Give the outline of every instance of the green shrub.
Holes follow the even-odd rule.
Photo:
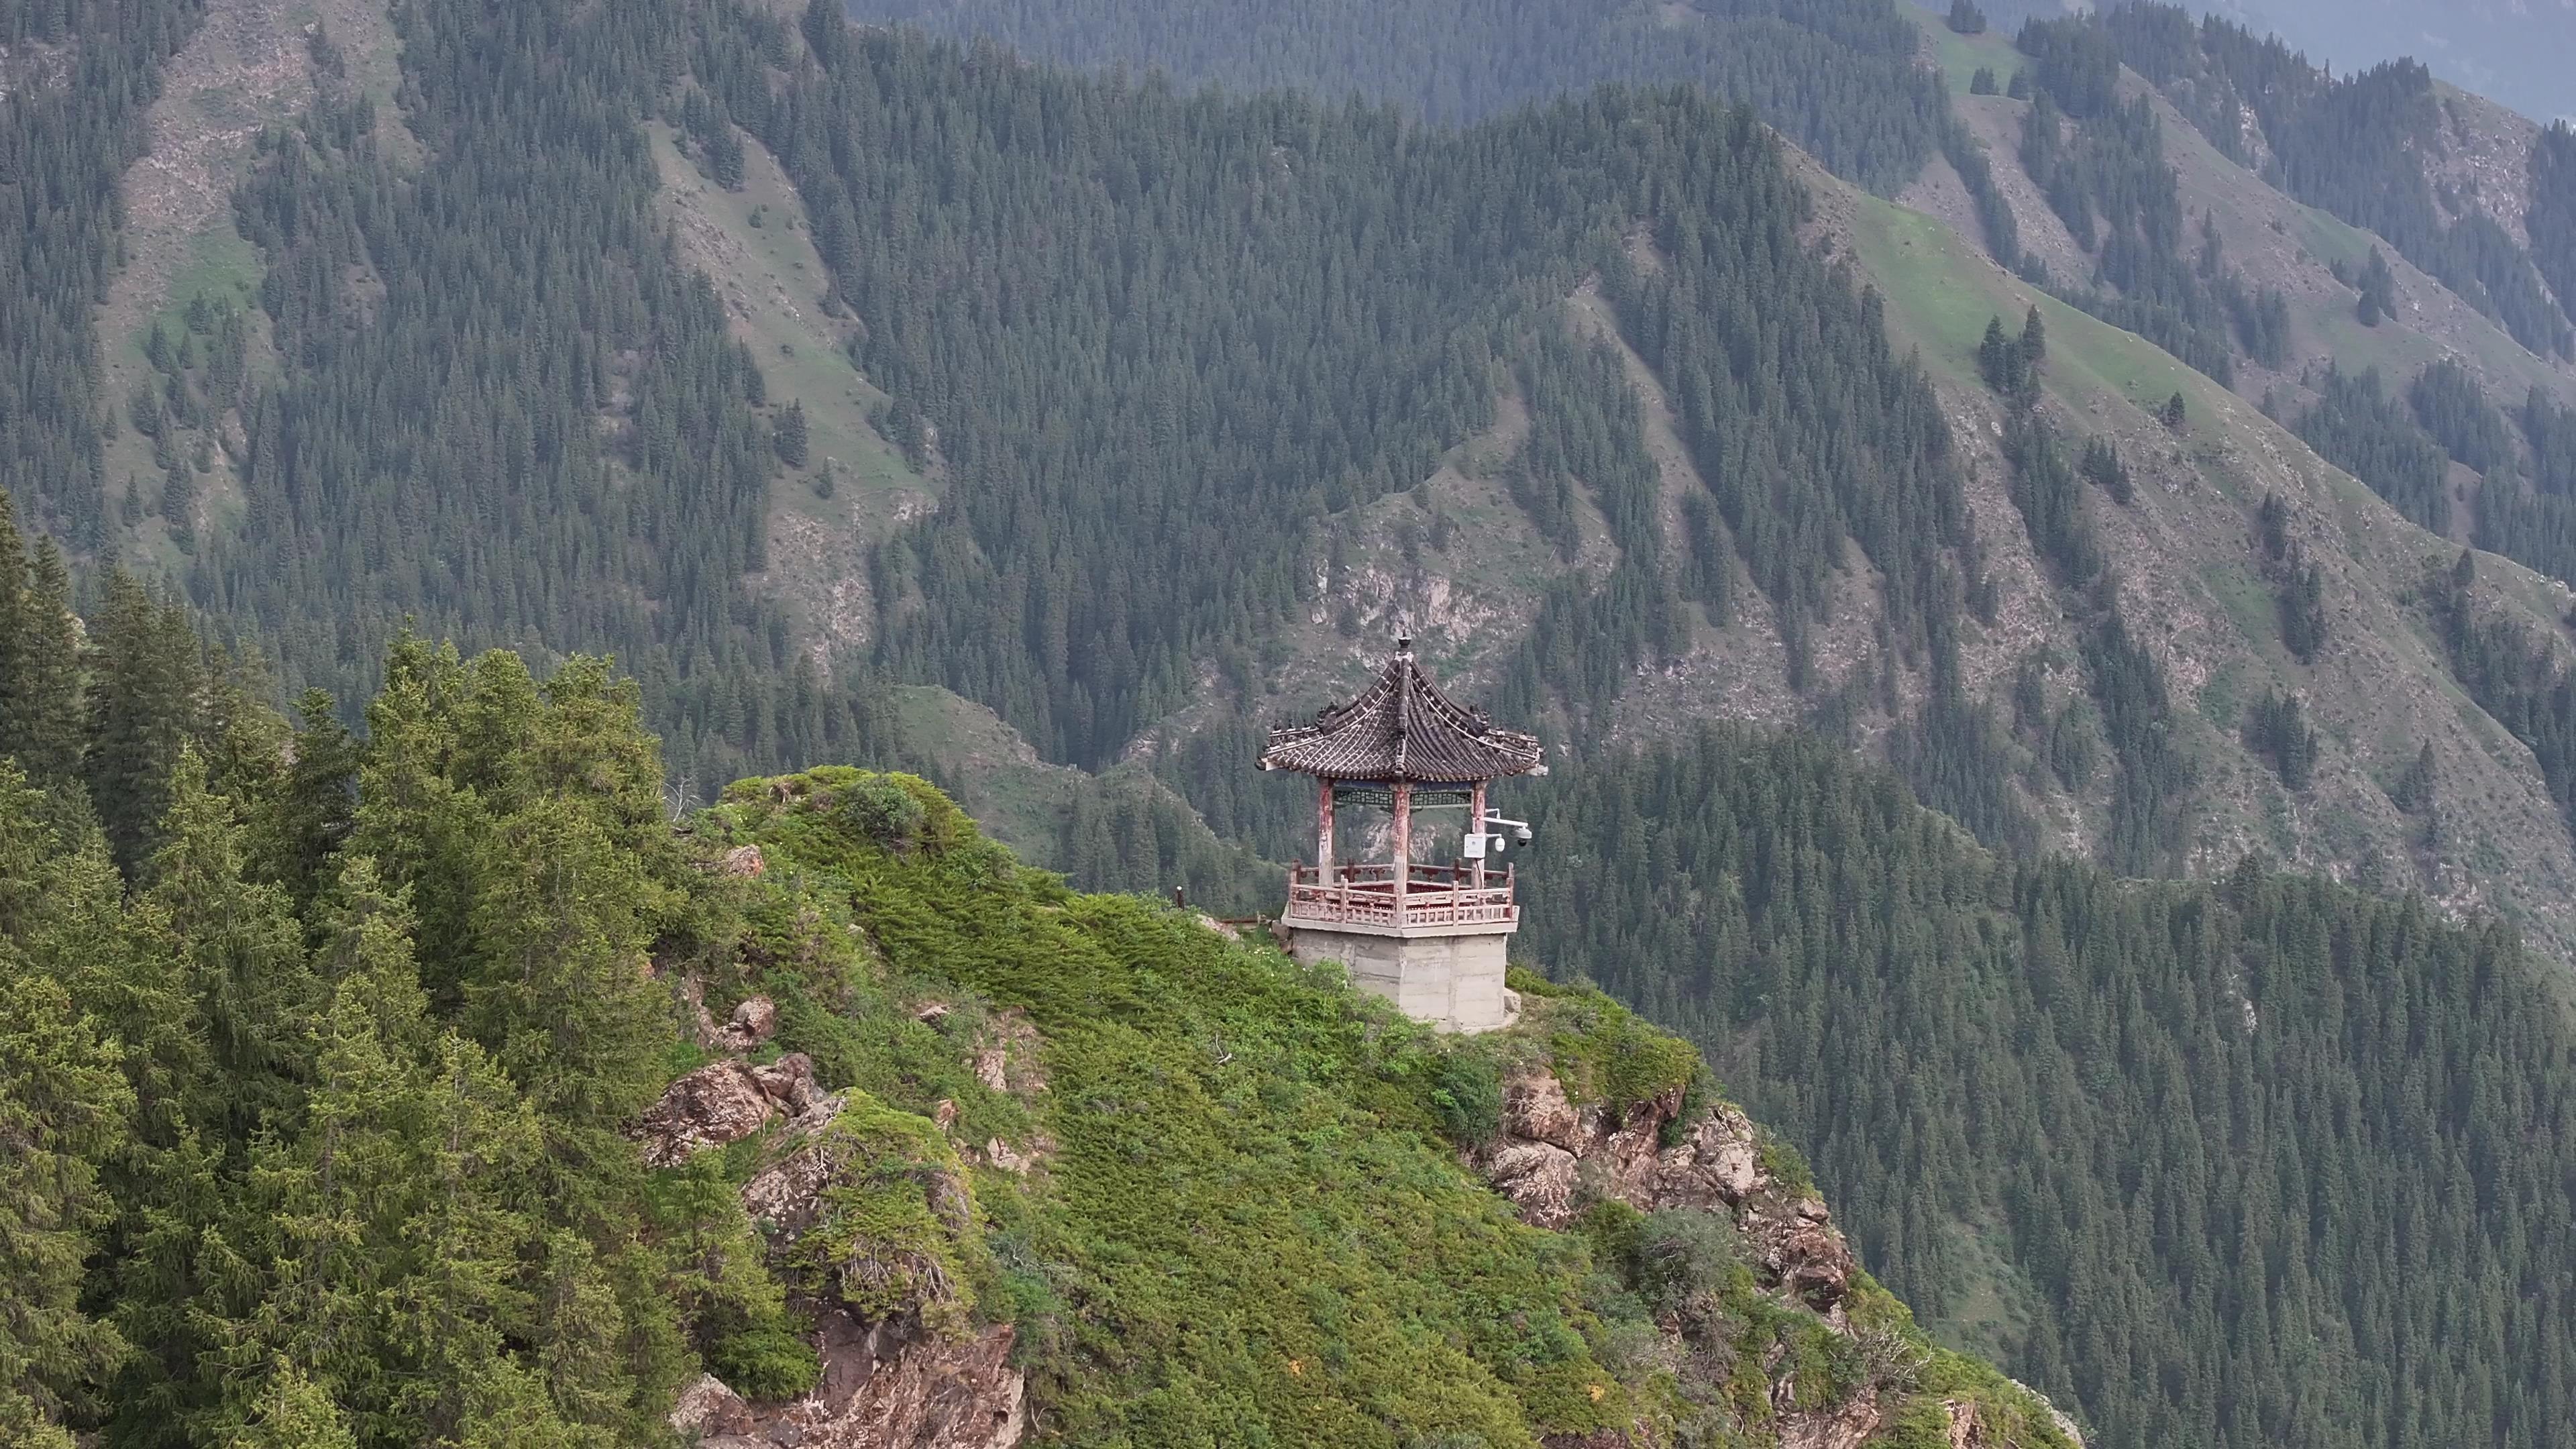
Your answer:
[[[909,853],[921,840],[929,813],[923,801],[893,776],[869,775],[840,791],[839,809],[843,819],[860,837],[896,854]]]
[[[1473,1147],[1490,1141],[1500,1132],[1503,1092],[1501,1072],[1490,1055],[1469,1049],[1455,1049],[1440,1056],[1434,1071],[1430,1096],[1444,1132],[1459,1145]]]
[[[765,1324],[747,1327],[710,1345],[706,1355],[709,1370],[730,1387],[748,1399],[770,1401],[794,1399],[810,1391],[820,1379],[820,1358],[802,1335],[783,1325]]]

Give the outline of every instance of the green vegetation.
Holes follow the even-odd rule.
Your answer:
[[[1939,145],[1946,115],[1938,82],[1914,67],[1918,33],[1894,0],[1707,0],[1686,8],[1564,0],[1409,0],[1359,7],[1309,0],[1296,3],[1000,0],[860,0],[845,7],[857,21],[913,24],[959,40],[990,39],[1025,55],[1091,70],[1163,71],[1189,86],[1216,84],[1239,94],[1276,89],[1397,104],[1441,122],[1471,122],[1608,83],[1658,87],[1687,84],[1753,107],[1835,171],[1887,195],[1905,186]]]
[[[13,57],[0,65],[7,82],[0,112],[0,259],[0,449],[0,490],[16,499],[31,521],[87,552],[107,538],[111,512],[101,430],[114,400],[102,397],[92,307],[103,299],[118,254],[119,180],[143,146],[142,114],[157,94],[159,64],[183,45],[201,17],[202,0],[146,0],[120,5],[66,5],[53,0],[0,0],[0,43]],[[66,71],[59,84],[38,84],[30,68],[48,52],[58,54]]]
[[[1200,659],[1242,692],[1267,674],[1284,624],[1335,572],[1315,522],[1412,486],[1489,417],[1498,361],[1526,375],[1542,417],[1517,476],[1543,527],[1563,527],[1566,473],[1579,464],[1631,567],[1597,593],[1556,599],[1514,687],[1579,715],[1624,668],[1669,649],[1675,594],[1716,597],[1739,559],[1773,607],[1799,668],[1847,537],[1889,576],[1892,621],[1909,656],[1948,650],[1966,516],[1930,390],[1886,347],[1875,305],[1794,241],[1807,200],[1751,115],[1681,91],[1610,91],[1453,132],[1279,96],[1248,102],[976,61],[970,51],[897,32],[847,30],[827,5],[806,16],[807,65],[779,95],[753,61],[788,43],[747,16],[712,36],[709,70],[733,119],[766,139],[801,188],[838,291],[869,323],[855,354],[894,399],[891,432],[939,450],[949,502],[878,556],[879,596],[898,601],[879,651],[887,670],[986,702],[1051,758],[1097,767],[1198,687]],[[1563,326],[1554,306],[1589,272],[1669,394],[1700,475],[1710,482],[1684,578],[1663,578],[1633,402],[1613,366],[1543,340]],[[833,139],[890,134],[949,113],[980,187],[938,184],[952,157]],[[1030,106],[1082,124],[1018,126]],[[1384,226],[1349,228],[1354,209],[1384,218]]]
[[[2441,145],[2442,114],[2429,71],[2415,60],[2396,60],[2337,77],[2281,42],[2213,14],[2195,25],[2186,9],[2139,2],[2105,9],[2097,18],[2052,23],[2057,31],[2097,31],[2110,51],[2167,92],[2221,153],[2245,165],[2263,148],[2266,179],[2296,198],[2386,237],[2401,254],[2504,327],[2526,348],[2543,356],[2576,357],[2576,339],[2564,288],[2554,300],[2543,283],[2543,266],[2557,266],[2565,253],[2540,187],[2533,202],[2543,220],[2528,251],[2483,211],[2446,222],[2424,157]],[[2363,290],[2362,321],[2371,323],[2391,309],[2385,287]],[[2544,135],[2534,175],[2547,175],[2548,141]]]
[[[2324,458],[2354,474],[2408,518],[2436,534],[2447,534],[2451,526],[2451,493],[2443,448],[2412,419],[2402,399],[2386,395],[2376,368],[2349,375],[2330,364],[2319,384],[2319,399],[2296,421],[2295,432]]]
[[[1992,857],[1835,745],[1719,728],[1687,744],[1612,755],[1550,786],[1532,815],[1543,839],[1583,842],[1530,864],[1524,947],[1693,1038],[1720,1077],[1809,1148],[1817,1179],[1892,1285],[1947,1334],[1993,1289],[1965,1228],[2000,1223],[2007,1266],[2031,1284],[2027,1325],[1995,1324],[2005,1367],[2079,1413],[2106,1446],[2549,1445],[2568,1419],[2570,1174],[2576,1172],[2576,1052],[2553,985],[2499,928],[2445,926],[2420,902],[2383,901],[2249,865],[2219,883],[2122,884],[2089,865]]]
[[[92,749],[69,775],[41,730],[11,746],[54,763],[39,781],[0,757],[0,1121],[16,1148],[1,1166],[2,1426],[49,1449],[95,1431],[110,1445],[482,1443],[499,1424],[552,1444],[663,1444],[672,1394],[704,1365],[754,1394],[796,1395],[816,1380],[811,1314],[918,1315],[931,1333],[963,1338],[1009,1322],[1042,1420],[1066,1442],[1416,1444],[1463,1436],[1500,1447],[1645,1423],[1660,1433],[1762,1432],[1779,1411],[1939,1392],[2050,1449],[2027,1398],[1987,1371],[1942,1367],[1900,1306],[1862,1284],[1853,1339],[1759,1287],[1729,1217],[1660,1212],[1617,1239],[1531,1230],[1458,1162],[1457,1143],[1493,1132],[1502,1064],[1556,1070],[1584,1101],[1701,1101],[1698,1055],[1596,993],[1537,987],[1527,1029],[1470,1042],[1440,1038],[1342,980],[1135,898],[1082,896],[1019,864],[923,780],[838,767],[742,784],[674,830],[635,687],[580,657],[540,682],[518,658],[397,642],[360,743],[315,699],[297,731],[236,692],[153,672],[205,668],[178,613],[119,583],[131,621],[97,620],[69,700],[119,737],[126,713],[176,737],[166,751]],[[779,1005],[777,1050],[806,1053],[835,1107],[793,1138],[773,1130],[649,1171],[625,1129],[675,1072],[698,1061],[687,1005],[757,993]],[[0,683],[23,700],[69,632],[12,545]],[[739,1194],[769,1163],[824,1163],[807,1226],[764,1242]],[[98,823],[132,813],[129,797],[160,802],[123,873]],[[714,867],[748,845],[767,867],[751,876]],[[979,1144],[1004,1141],[1038,1163],[1025,1175]]]

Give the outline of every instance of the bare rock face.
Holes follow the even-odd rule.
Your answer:
[[[1534,1226],[1557,1229],[1568,1227],[1591,1201],[1616,1197],[1643,1211],[1685,1207],[1732,1214],[1745,1233],[1767,1284],[1801,1299],[1835,1323],[1858,1266],[1819,1198],[1784,1193],[1761,1165],[1758,1130],[1742,1112],[1724,1104],[1710,1111],[1670,1148],[1659,1147],[1666,1128],[1680,1113],[1682,1092],[1676,1088],[1616,1112],[1603,1104],[1573,1105],[1552,1073],[1542,1070],[1518,1075],[1505,1084],[1501,1134],[1472,1157],[1487,1179]]]
[[[757,1132],[775,1112],[775,1105],[746,1067],[734,1062],[720,1062],[698,1069],[672,1083],[660,1100],[644,1114],[636,1130],[648,1165],[662,1167],[680,1164],[703,1148],[733,1142]]]
[[[1012,1449],[1026,1432],[1025,1382],[1007,1363],[1014,1332],[1004,1324],[959,1343],[944,1342],[896,1319],[865,1326],[838,1312],[824,1317],[818,1345],[825,1370],[813,1394],[785,1404],[752,1404],[709,1375],[683,1393],[670,1418],[673,1427],[705,1449]]]
[[[1516,1206],[1523,1220],[1539,1227],[1560,1228],[1573,1221],[1578,1180],[1576,1154],[1552,1143],[1522,1139],[1505,1141],[1487,1150],[1480,1164],[1490,1183]]]
[[[1026,1431],[1025,1381],[1008,1361],[1014,1333],[1007,1324],[972,1328],[953,1284],[919,1249],[860,1238],[838,1249],[820,1276],[807,1276],[798,1295],[815,1316],[822,1375],[813,1392],[787,1403],[749,1403],[710,1377],[683,1393],[670,1422],[705,1449],[1009,1449]],[[742,1188],[743,1206],[768,1235],[774,1261],[793,1261],[808,1234],[831,1228],[835,1190],[867,1179],[886,1165],[865,1140],[836,1125],[850,1098],[816,1092],[809,1062],[784,1058],[779,1104],[792,1113],[778,1158]],[[971,1202],[952,1158],[918,1178],[925,1205],[948,1233],[971,1229]]]
[[[1865,1396],[1827,1410],[1784,1414],[1778,1421],[1779,1449],[1859,1449],[1882,1424],[1882,1415],[1876,1400]]]
[[[754,996],[745,999],[736,1006],[728,1022],[715,1033],[719,1049],[737,1052],[746,1052],[766,1043],[777,1033],[778,1009],[767,996]]]
[[[744,845],[728,851],[717,864],[716,873],[724,876],[738,878],[756,878],[765,873],[765,858],[757,845]]]
[[[804,1111],[819,1098],[810,1058],[795,1052],[767,1066],[752,1067],[737,1061],[716,1062],[683,1076],[668,1087],[660,1100],[642,1116],[632,1134],[641,1143],[647,1165],[662,1167],[678,1165],[703,1148],[722,1145],[753,1135],[783,1108],[792,1114]]]

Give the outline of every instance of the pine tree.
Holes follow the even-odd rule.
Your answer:
[[[341,1412],[323,1386],[306,1377],[294,1364],[281,1357],[274,1363],[251,1419],[229,1437],[222,1449],[358,1449],[358,1444]]]
[[[0,1300],[9,1306],[0,1315],[0,1431],[14,1443],[34,1439],[39,1424],[59,1426],[66,1408],[89,1409],[125,1346],[113,1329],[81,1311],[86,1263],[112,1210],[99,1179],[99,1165],[122,1149],[135,1103],[133,1091],[119,1070],[119,1052],[90,1018],[77,1013],[66,989],[0,939],[0,1145]],[[0,789],[12,784],[0,766]]]
[[[83,775],[117,861],[132,874],[158,844],[161,818],[169,803],[171,778],[195,720],[201,676],[197,646],[182,608],[157,600],[122,571],[111,571],[94,621]]]
[[[800,400],[792,400],[786,410],[780,414],[776,425],[775,448],[780,459],[791,467],[806,466],[809,451],[808,422]]]

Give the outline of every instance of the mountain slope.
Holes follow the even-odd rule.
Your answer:
[[[2032,1449],[2075,1445],[2045,1403],[1981,1363],[1935,1348],[1853,1261],[1793,1154],[1712,1095],[1695,1054],[1598,995],[1530,981],[1519,1027],[1477,1039],[1442,1038],[1326,971],[1136,897],[1081,896],[1020,865],[921,780],[839,767],[745,783],[674,829],[632,685],[579,658],[540,684],[514,655],[458,656],[405,640],[359,744],[322,716],[297,731],[236,697],[221,720],[165,698],[216,756],[165,760],[166,830],[131,898],[81,802],[113,793],[105,775],[46,782],[0,762],[0,1114],[15,1138],[0,1219],[21,1251],[0,1266],[12,1316],[0,1415],[13,1443],[390,1445],[440,1441],[683,1444],[705,1434],[779,1445],[1095,1443],[1650,1444],[1692,1435],[1788,1445],[1888,1433]],[[10,651],[51,647],[12,600]]]

